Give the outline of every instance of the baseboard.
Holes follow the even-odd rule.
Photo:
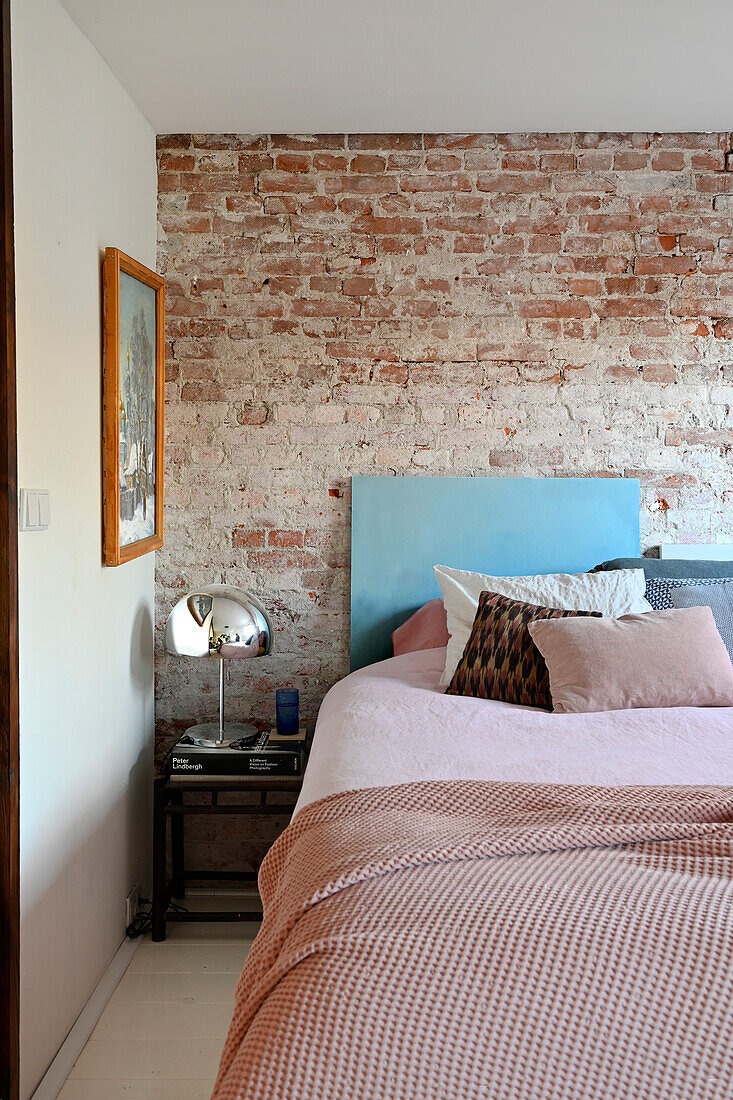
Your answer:
[[[31,1100],[56,1100],[71,1070],[142,941],[142,936],[133,940],[125,939],[89,998],[41,1081],[32,1095]]]

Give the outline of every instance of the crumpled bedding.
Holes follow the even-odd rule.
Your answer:
[[[304,807],[270,851],[259,874],[265,917],[237,988],[235,1011],[213,1096],[215,1100],[684,1100],[720,1100],[731,1095],[733,1049],[733,790],[725,787],[655,786],[600,787],[456,780],[391,785],[334,794]]]

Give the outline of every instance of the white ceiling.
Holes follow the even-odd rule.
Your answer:
[[[616,130],[733,130],[733,2],[727,0],[256,0],[62,0],[67,10],[103,56],[157,132],[416,132]]]

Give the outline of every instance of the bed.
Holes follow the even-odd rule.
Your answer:
[[[337,1098],[553,1100],[729,1097],[733,1060],[733,709],[675,708],[564,715],[491,701],[444,695],[438,684],[445,652],[435,649],[374,661],[388,645],[383,633],[434,592],[425,566],[447,556],[434,543],[429,499],[441,500],[448,479],[419,479],[420,507],[406,508],[416,489],[377,478],[355,487],[352,558],[352,655],[355,671],[330,690],[322,706],[295,818],[265,859],[260,878],[265,918],[238,986],[236,1008],[214,1092],[215,1100],[333,1100]],[[584,485],[470,479],[452,525],[452,559],[502,573],[591,567],[606,558],[638,553],[638,484],[626,482]],[[488,508],[477,540],[476,508],[468,534],[459,521],[469,499]]]

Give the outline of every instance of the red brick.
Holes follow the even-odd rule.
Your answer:
[[[298,151],[318,151],[338,149],[344,149],[345,139],[344,134],[288,135],[272,135],[272,145],[275,150]]]
[[[603,377],[620,381],[636,381],[639,373],[638,369],[631,365],[616,363],[608,366],[603,370]]]
[[[272,231],[281,231],[286,227],[284,222],[279,216],[261,215],[245,215],[232,219],[215,216],[211,225],[214,233],[224,236],[229,235],[241,236],[247,232],[260,234]]]
[[[568,288],[571,293],[581,295],[598,295],[602,289],[599,281],[595,279],[585,278],[568,278]]]
[[[605,172],[610,172],[613,167],[613,153],[609,150],[594,150],[581,152],[577,155],[576,162],[577,169],[579,173],[590,172],[594,173]]]
[[[263,153],[244,153],[239,156],[238,162],[240,174],[249,175],[253,175],[262,171],[271,170],[274,165],[273,159],[269,154]]]
[[[572,300],[546,300],[534,299],[519,305],[519,312],[522,317],[573,318],[582,318],[591,316],[591,309],[587,302]]]
[[[348,165],[348,158],[344,155],[339,155],[332,153],[317,153],[313,155],[313,166],[314,170],[327,172],[331,171],[340,172],[345,171]]]
[[[442,232],[457,232],[465,234],[490,236],[499,233],[499,223],[495,219],[488,217],[454,217],[442,214],[437,216],[429,216],[426,220],[426,226],[428,230],[436,230]]]
[[[156,146],[158,151],[165,150],[182,150],[191,148],[193,143],[191,134],[159,134],[156,138]]]
[[[695,184],[698,191],[708,194],[719,194],[733,192],[733,174],[726,172],[717,174],[699,173],[696,175]]]
[[[232,536],[232,543],[235,548],[240,548],[263,547],[265,544],[265,532],[247,530],[242,527],[238,527],[234,529]]]
[[[496,135],[492,134],[470,133],[472,134],[424,134],[424,145],[426,149],[467,150],[476,149],[481,150],[494,148],[497,144]]]
[[[195,148],[203,149],[208,152],[212,150],[241,150],[258,151],[267,149],[268,140],[266,135],[219,134],[195,134],[188,136]]]
[[[354,175],[327,177],[324,181],[324,188],[330,194],[360,194],[379,195],[396,194],[399,189],[397,180],[395,176],[386,174],[378,175]]]
[[[212,226],[212,222],[209,216],[198,214],[176,214],[161,216],[161,221],[167,231],[178,233],[207,233],[211,231]]]
[[[725,149],[729,143],[729,135],[725,132],[715,132],[717,133],[685,131],[672,133],[655,133],[652,138],[655,144],[671,148],[702,150]]]
[[[503,343],[489,343],[479,342],[477,349],[477,357],[479,361],[530,362],[545,361],[549,356],[549,350],[546,345],[529,343],[509,346]]]
[[[692,252],[697,253],[707,251],[714,251],[717,243],[712,239],[704,236],[684,233],[679,236],[679,247],[681,251]]]
[[[674,172],[683,170],[685,166],[685,160],[683,152],[661,152],[652,157],[652,169],[658,171],[670,171]]]
[[[516,172],[517,171],[536,171],[538,167],[538,161],[535,155],[528,153],[509,152],[502,157],[501,166],[504,171]]]
[[[224,392],[221,386],[217,382],[194,381],[184,383],[181,389],[181,399],[185,401],[199,402],[220,401],[224,400]]]
[[[458,254],[483,254],[486,247],[486,240],[484,236],[466,236],[456,235],[453,246],[454,252]]]
[[[693,169],[708,171],[719,171],[728,170],[728,158],[730,154],[719,151],[714,152],[694,153],[691,158],[691,162]]]
[[[311,277],[308,284],[311,290],[317,293],[337,293],[341,291],[342,287],[342,280],[335,276],[322,276],[321,275]]]
[[[422,137],[418,134],[348,134],[347,139],[348,148],[352,150],[418,150],[422,148]]]
[[[562,256],[556,262],[556,270],[561,273],[577,272],[588,273],[622,273],[626,268],[627,262],[623,257],[603,256],[591,256],[574,257]]]
[[[267,538],[268,546],[280,548],[302,548],[304,545],[304,535],[303,531],[286,530],[269,530]]]
[[[216,290],[224,290],[224,282],[222,278],[216,277],[197,276],[192,282],[191,289],[191,294],[197,295],[210,292]]]
[[[545,194],[551,190],[551,179],[543,175],[535,173],[520,174],[500,173],[487,173],[478,175],[476,186],[479,191],[513,194]]]
[[[361,276],[355,276],[344,279],[343,284],[343,293],[347,295],[359,296],[374,295],[377,293],[375,280],[373,277]]]
[[[255,175],[245,175],[237,173],[207,173],[191,172],[181,174],[181,189],[190,192],[204,192],[210,195],[218,193],[228,194],[237,192],[241,193],[246,192],[254,193]]]
[[[600,301],[595,307],[596,311],[600,317],[618,317],[646,318],[663,317],[666,311],[664,303],[650,298],[613,298]]]
[[[354,233],[360,233],[376,235],[420,235],[423,230],[423,223],[417,218],[393,218],[364,215],[354,221],[352,228]]]
[[[552,216],[540,218],[534,218],[527,216],[521,216],[515,219],[504,221],[502,228],[503,232],[509,234],[525,234],[529,233],[552,234],[561,234],[571,227],[572,223],[571,219],[557,216]]]
[[[340,340],[326,342],[326,355],[333,358],[342,359],[366,359],[374,361],[385,361],[398,362],[400,357],[398,352],[395,348],[388,345],[373,345]]]
[[[638,215],[630,214],[606,215],[601,214],[597,215],[589,215],[580,218],[579,224],[583,231],[591,233],[609,234],[615,232],[635,232],[641,227],[641,221]]]
[[[540,156],[540,171],[574,171],[576,166],[575,157],[572,153],[547,153]]]
[[[331,198],[319,195],[314,195],[300,201],[300,210],[303,215],[322,213],[332,213],[337,209],[336,204]]]
[[[294,275],[314,275],[322,272],[324,268],[323,260],[316,257],[293,255],[279,258],[267,257],[262,263],[262,270],[265,276]]]
[[[649,382],[665,384],[673,384],[676,380],[676,370],[674,364],[647,364],[642,367],[642,379]]]
[[[195,157],[190,154],[186,155],[178,153],[162,153],[159,158],[158,162],[160,171],[165,171],[177,172],[184,171],[192,171],[195,167]]]
[[[300,200],[292,195],[267,196],[264,200],[264,209],[266,214],[296,214],[299,208]]]
[[[301,173],[291,173],[271,171],[260,173],[259,180],[259,190],[264,193],[291,192],[314,192],[317,188],[317,181],[311,174]]]
[[[456,171],[460,170],[462,163],[461,156],[443,153],[427,154],[425,165],[427,171],[443,172]]]
[[[408,368],[406,364],[394,363],[379,363],[374,369],[374,378],[375,382],[381,382],[393,384],[403,385],[407,382],[408,376]]]
[[[697,267],[696,261],[686,256],[663,256],[659,257],[647,256],[637,256],[634,263],[634,270],[636,275],[684,275],[693,273]]]
[[[158,190],[159,194],[166,193],[171,193],[180,191],[181,185],[179,173],[159,171],[158,176]]]
[[[357,317],[360,311],[358,303],[341,299],[306,299],[298,298],[293,301],[292,310],[294,316],[303,317]]]
[[[489,465],[493,467],[506,467],[511,468],[519,466],[522,461],[522,456],[519,452],[508,450],[504,451],[494,450],[489,451]]]
[[[207,311],[206,304],[200,300],[194,300],[183,297],[177,297],[170,295],[166,304],[166,312],[168,317],[179,317],[183,316],[193,318],[205,316]]]
[[[304,173],[308,171],[311,165],[311,159],[309,155],[302,153],[279,153],[275,159],[275,170],[288,173]]]
[[[375,174],[383,172],[386,166],[386,160],[383,156],[364,154],[360,154],[353,157],[349,166],[352,172],[367,174]]]
[[[496,140],[501,147],[512,149],[560,150],[568,148],[572,145],[573,137],[571,133],[547,133],[533,132],[531,133],[522,133],[500,134],[496,135]]]
[[[646,152],[634,150],[625,150],[614,155],[613,162],[613,168],[617,171],[635,171],[645,169],[649,163],[649,158]]]
[[[531,255],[534,254],[548,254],[553,253],[558,254],[561,250],[561,243],[559,235],[553,235],[539,234],[528,239],[527,244],[527,253]]]
[[[472,181],[468,175],[461,173],[446,173],[440,174],[436,173],[427,175],[407,176],[401,178],[400,184],[403,191],[408,193],[431,192],[450,192],[459,191],[468,192],[472,190]]]

